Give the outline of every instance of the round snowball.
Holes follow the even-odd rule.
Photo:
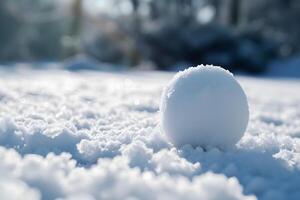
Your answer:
[[[180,147],[186,144],[208,148],[216,147],[223,150],[230,148],[236,144],[243,135],[248,123],[249,114],[247,98],[241,86],[230,72],[220,67],[208,65],[205,66],[201,65],[196,67],[192,67],[176,74],[164,90],[162,95],[160,108],[161,116],[161,125],[163,130],[168,138],[175,146]]]

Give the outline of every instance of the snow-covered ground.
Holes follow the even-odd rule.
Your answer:
[[[245,200],[264,199],[272,200],[281,199],[298,200],[300,196],[300,82],[296,80],[278,80],[237,77],[247,94],[250,108],[250,120],[246,133],[234,149],[223,152],[217,149],[209,149],[205,151],[199,147],[194,149],[190,146],[185,146],[179,149],[174,148],[161,133],[159,125],[159,105],[162,89],[174,74],[168,73],[136,73],[72,72],[57,70],[39,70],[7,71],[1,70],[0,76],[0,199],[84,199],[199,199],[241,199]]]

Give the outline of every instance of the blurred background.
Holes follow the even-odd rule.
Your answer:
[[[133,0],[0,0],[0,63],[4,66],[10,66],[16,63],[30,63],[34,66],[39,67],[46,63],[63,63],[63,67],[71,70],[92,69],[96,70],[107,69],[123,69],[160,70],[174,71],[201,64],[209,64],[220,65],[237,73],[258,74],[300,77],[300,25],[300,0],[294,0]]]

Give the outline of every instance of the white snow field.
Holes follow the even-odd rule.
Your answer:
[[[0,199],[16,200],[23,199],[43,199],[47,200],[58,199],[78,200],[107,199],[149,200],[158,199],[252,200],[256,199],[271,200],[283,199],[296,200],[300,198],[300,82],[296,80],[289,80],[237,77],[248,98],[250,117],[246,133],[233,149],[222,151],[215,148],[194,148],[188,145],[176,149],[166,138],[159,127],[159,106],[162,90],[174,74],[153,72],[110,73],[81,71],[76,73],[59,70],[0,70]]]

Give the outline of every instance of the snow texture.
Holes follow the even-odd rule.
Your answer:
[[[200,146],[206,149],[214,147],[222,149],[228,149],[234,146],[242,137],[246,129],[249,117],[247,98],[242,88],[230,72],[220,67],[209,65],[201,65],[196,67],[191,67],[181,72],[177,73],[164,90],[162,95],[161,106],[161,124],[164,131],[172,143],[179,147],[189,144],[195,147]]]
[[[268,200],[285,199],[298,200],[300,196],[299,186],[300,180],[300,96],[300,85],[298,81],[271,80],[237,77],[248,97],[250,116],[248,127],[244,135],[234,148],[224,151],[212,147],[205,149],[188,145],[176,149],[166,138],[159,126],[159,105],[163,88],[175,74],[163,73],[122,73],[117,74],[82,71],[78,73],[55,70],[14,70],[0,72],[0,199],[110,199],[231,199],[253,200],[258,199]]]

